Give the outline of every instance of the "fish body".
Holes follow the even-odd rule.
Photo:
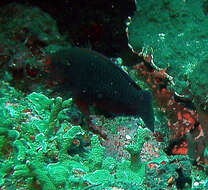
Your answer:
[[[74,48],[62,50],[50,55],[50,60],[51,74],[55,79],[62,80],[65,88],[70,90],[71,93],[75,100],[87,106],[95,106],[97,110],[98,110],[105,115],[124,115],[128,116],[132,115],[141,117],[146,125],[150,130],[154,131],[154,118],[152,104],[152,96],[151,92],[142,89],[130,78],[128,74],[121,69],[109,59],[101,54],[94,51],[83,48],[72,47]]]

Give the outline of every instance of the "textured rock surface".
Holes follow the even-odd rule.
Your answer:
[[[129,27],[129,35],[130,43],[135,50],[139,51],[143,50],[153,54],[155,64],[162,68],[167,68],[167,73],[174,77],[175,84],[174,89],[181,94],[189,94],[189,82],[186,78],[193,78],[192,75],[198,76],[198,81],[202,81],[199,76],[201,72],[199,69],[195,69],[196,65],[201,64],[203,59],[207,55],[208,45],[208,41],[207,37],[208,33],[207,27],[208,23],[207,11],[206,6],[206,2],[202,0],[197,1],[191,0],[187,1],[177,0],[174,1],[170,0],[149,1],[141,0],[137,2],[137,10],[132,20],[133,20]],[[195,93],[194,88],[192,93]]]

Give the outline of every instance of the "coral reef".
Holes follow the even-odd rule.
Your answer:
[[[27,189],[40,188],[44,190],[51,189],[80,189],[93,186],[97,186],[97,188],[115,186],[123,186],[120,182],[130,186],[133,184],[141,185],[145,177],[145,163],[140,160],[140,153],[149,131],[141,128],[138,131],[136,144],[130,144],[125,148],[130,154],[130,159],[126,159],[119,163],[113,157],[105,156],[105,147],[101,145],[98,136],[95,135],[91,136],[88,131],[83,130],[80,126],[72,125],[68,120],[63,120],[61,112],[71,106],[71,99],[64,101],[59,97],[55,99],[51,99],[42,94],[34,92],[25,96],[8,85],[8,83],[2,82],[1,91],[1,107],[5,107],[4,111],[5,115],[1,114],[1,120],[6,122],[6,118],[10,118],[11,123],[3,125],[0,129],[0,136],[2,140],[1,157],[1,181],[0,185],[2,189],[9,187],[14,189],[23,188]],[[5,98],[6,93],[21,97],[21,99],[16,99],[16,103],[12,103],[14,97],[10,98]],[[8,143],[3,139],[8,137]],[[124,181],[124,173],[126,177]]]
[[[170,140],[175,142],[175,146],[171,150],[173,154],[188,154],[193,159],[199,159],[206,163],[208,162],[202,154],[207,146],[207,142],[208,134],[207,135],[208,114],[206,109],[207,103],[207,91],[206,87],[207,81],[206,72],[207,74],[206,59],[204,52],[206,48],[207,40],[202,37],[204,34],[203,23],[207,23],[206,14],[204,10],[205,3],[202,1],[197,2],[193,1],[178,1],[160,1],[155,4],[154,0],[147,3],[143,1],[137,2],[137,10],[128,27],[128,33],[129,41],[133,49],[145,57],[145,62],[134,66],[138,70],[137,74],[139,78],[146,81],[154,94],[156,101],[155,105],[164,112],[167,118],[167,124],[170,129],[171,135],[169,136]],[[201,27],[201,33],[197,32],[199,27]],[[192,19],[194,16],[195,20]]]
[[[156,5],[154,1],[142,1],[137,5],[137,11],[135,15],[139,17],[139,28],[135,27],[135,18],[129,28],[130,41],[139,55],[144,57],[144,61],[130,68],[125,67],[125,71],[143,88],[151,90],[154,97],[155,127],[154,135],[149,129],[145,128],[145,124],[140,117],[121,117],[107,118],[102,115],[91,115],[86,119],[85,115],[79,110],[69,92],[65,89],[58,94],[56,89],[60,88],[60,81],[49,80],[48,63],[48,53],[53,53],[64,47],[71,47],[70,43],[61,35],[54,19],[48,14],[36,7],[14,4],[8,5],[0,9],[0,69],[0,121],[0,190],[15,189],[40,190],[86,190],[117,189],[121,190],[168,189],[207,189],[208,185],[207,176],[208,172],[207,161],[208,157],[207,132],[208,121],[207,112],[207,72],[206,61],[200,61],[203,54],[200,49],[206,50],[206,39],[202,37],[206,32],[197,34],[195,39],[191,40],[189,46],[184,45],[185,41],[197,27],[206,21],[204,16],[206,9],[202,10],[202,1],[178,1],[160,0]],[[100,27],[92,24],[90,28],[86,28],[88,34]],[[173,33],[164,34],[159,30],[167,28],[173,29]],[[188,29],[182,34],[180,23],[185,23]],[[195,50],[189,48],[200,38],[202,38]],[[192,55],[184,64],[183,58],[193,54],[199,58],[195,60]],[[132,32],[135,28],[141,32],[132,38]],[[177,49],[168,47],[176,45],[183,48],[182,53]],[[197,16],[195,8],[191,15],[190,11],[195,5],[199,8]],[[147,48],[154,48],[153,52],[146,52]],[[178,40],[184,39],[183,43],[179,45]],[[153,32],[159,32],[155,39]],[[156,26],[157,30],[151,30]],[[177,34],[177,40],[173,34]],[[142,26],[146,28],[141,31]],[[121,62],[120,67],[124,68]],[[195,21],[200,21],[196,25]],[[181,57],[177,58],[179,53]]]

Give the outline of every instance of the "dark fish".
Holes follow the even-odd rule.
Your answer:
[[[49,56],[50,62],[51,73],[54,79],[62,81],[65,89],[69,89],[77,103],[82,106],[82,110],[85,109],[85,111],[89,113],[89,106],[94,106],[98,110],[105,115],[132,115],[141,117],[148,128],[152,131],[154,131],[154,118],[152,104],[152,95],[149,91],[143,90],[121,69],[106,57],[94,51],[82,48],[77,48],[73,48],[61,50]]]

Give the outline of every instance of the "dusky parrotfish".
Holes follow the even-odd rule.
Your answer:
[[[152,131],[154,131],[154,117],[152,103],[152,96],[151,92],[142,89],[131,79],[129,75],[116,65],[110,59],[99,53],[85,48],[71,47],[73,48],[64,49],[60,50],[53,54],[49,55],[49,65],[51,69],[50,73],[53,79],[61,80],[64,86],[64,88],[70,91],[73,97],[78,104],[82,111],[89,113],[89,106],[92,106],[105,116],[113,115],[114,116],[137,116],[141,117],[148,128]]]

